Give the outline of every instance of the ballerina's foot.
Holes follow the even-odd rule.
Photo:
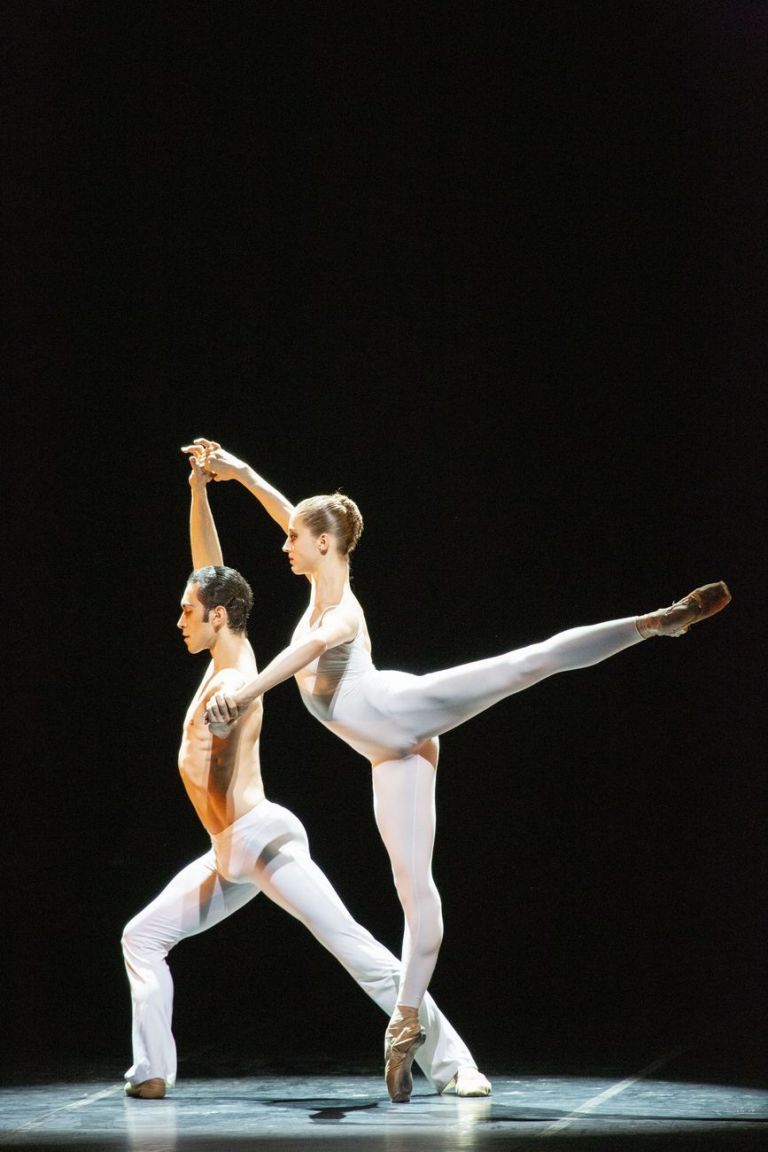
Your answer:
[[[668,636],[680,636],[686,633],[692,625],[700,622],[721,611],[731,601],[731,594],[726,584],[721,581],[699,587],[669,607],[638,617],[637,628],[641,635],[646,638],[657,635]]]
[[[392,1102],[401,1103],[409,1102],[413,1088],[412,1074],[411,1069],[416,1052],[425,1042],[426,1034],[417,1020],[414,1024],[410,1022],[401,1024],[397,1031],[388,1028],[385,1053],[386,1062],[385,1069],[386,1087]]]
[[[141,1099],[161,1099],[165,1097],[166,1087],[165,1079],[159,1078],[152,1078],[134,1085],[129,1083],[125,1084],[125,1094],[130,1097]]]
[[[455,1095],[461,1097],[485,1097],[491,1094],[492,1086],[488,1079],[475,1067],[464,1067],[459,1069],[443,1090],[442,1095]]]

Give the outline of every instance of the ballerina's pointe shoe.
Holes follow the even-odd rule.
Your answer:
[[[488,1079],[475,1067],[464,1067],[459,1069],[440,1094],[447,1095],[455,1095],[461,1097],[485,1097],[491,1094],[492,1086]]]
[[[129,1083],[125,1085],[125,1094],[131,1098],[146,1099],[161,1099],[165,1097],[166,1089],[165,1081],[161,1078],[151,1078],[134,1085]]]
[[[391,1101],[398,1103],[409,1102],[413,1087],[412,1074],[411,1070],[416,1051],[425,1043],[426,1035],[416,1016],[415,1020],[404,1020],[391,1024],[387,1030],[385,1054],[385,1077],[386,1085]]]
[[[636,623],[639,634],[645,638],[657,635],[670,636],[680,636],[686,633],[689,627],[706,619],[721,611],[731,601],[731,594],[726,584],[721,581],[699,587],[669,607],[638,617]]]

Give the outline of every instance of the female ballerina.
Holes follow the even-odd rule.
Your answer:
[[[386,1031],[386,1086],[393,1102],[408,1102],[412,1089],[411,1067],[416,1050],[426,1041],[417,1012],[434,970],[442,937],[441,901],[430,870],[435,832],[435,782],[440,736],[503,699],[559,672],[591,666],[651,636],[677,636],[725,607],[731,597],[724,582],[704,585],[665,609],[565,631],[545,641],[493,657],[424,675],[375,668],[364,613],[350,586],[349,558],[362,532],[362,516],[353,501],[341,493],[311,497],[294,506],[246,464],[222,449],[217,442],[200,438],[186,448],[218,480],[236,479],[252,492],[286,534],[283,548],[293,572],[310,580],[309,604],[288,645],[256,678],[235,693],[217,693],[208,704],[208,723],[231,726],[259,696],[294,675],[308,711],[372,763],[375,820],[391,862],[394,881],[405,919],[399,999]]]

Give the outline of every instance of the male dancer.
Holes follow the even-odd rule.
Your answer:
[[[237,570],[225,567],[206,489],[210,476],[192,455],[190,529],[193,569],[183,595],[178,625],[190,653],[209,651],[212,660],[186,714],[179,757],[180,774],[190,799],[211,840],[211,850],[185,868],[125,928],[122,944],[133,1004],[133,1064],[125,1075],[127,1096],[142,1099],[161,1099],[176,1080],[176,1050],[171,1028],[173,984],[166,956],[180,940],[211,928],[262,892],[305,925],[389,1016],[397,1001],[401,963],[352,918],[326,877],[311,859],[305,830],[295,815],[265,798],[258,756],[263,706],[259,699],[229,735],[227,727],[203,722],[207,702],[216,692],[234,692],[257,676],[256,660],[245,629],[253,598],[250,587]],[[479,1071],[467,1047],[428,995],[422,1006],[422,1020],[428,1040],[415,1058],[437,1091],[465,1096],[488,1096],[492,1086]]]

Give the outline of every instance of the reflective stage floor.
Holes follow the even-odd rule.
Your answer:
[[[606,1067],[598,1070],[486,1069],[493,1082],[493,1096],[481,1100],[432,1095],[426,1082],[418,1075],[411,1104],[395,1106],[387,1100],[380,1073],[304,1068],[301,1074],[276,1074],[265,1069],[245,1074],[236,1060],[223,1072],[222,1060],[189,1068],[172,1093],[162,1102],[125,1099],[118,1069],[71,1064],[59,1070],[41,1068],[19,1071],[0,1091],[0,1149],[81,1149],[85,1152],[220,1152],[329,1150],[379,1152],[472,1152],[476,1149],[529,1149],[543,1142],[551,1149],[715,1149],[768,1147],[768,1090],[751,1068],[746,1072],[683,1050],[657,1054],[636,1067]]]

